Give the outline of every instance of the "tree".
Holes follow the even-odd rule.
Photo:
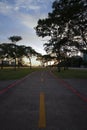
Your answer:
[[[13,43],[14,44],[17,44],[15,43],[19,41],[22,40],[21,36],[12,36],[7,39],[11,40]],[[16,69],[16,57],[17,59],[16,52],[16,45],[15,46],[15,71]]]
[[[71,47],[72,42],[74,47],[75,46],[79,48],[77,49],[83,48],[84,50],[84,46],[87,48],[86,42],[81,44],[78,43],[80,42],[73,42],[76,40],[75,37],[80,36],[80,39],[83,39],[85,42],[86,40],[85,36],[87,35],[87,17],[87,1],[85,0],[84,1],[80,0],[57,0],[53,2],[52,9],[53,9],[51,13],[48,13],[48,17],[44,19],[40,19],[38,20],[38,24],[35,29],[36,29],[36,34],[41,37],[51,36],[49,42],[44,45],[46,46],[45,48],[52,53],[53,51],[56,54],[58,62],[62,61],[61,60],[62,54],[64,58],[64,60],[66,56],[65,53],[67,54],[69,46]],[[68,49],[63,49],[64,47]],[[79,32],[78,30],[79,28]],[[78,46],[76,45],[78,44]],[[62,53],[61,52],[62,50]],[[60,72],[60,69],[59,70]]]
[[[68,40],[76,40],[76,39],[82,42],[80,43],[79,41],[78,48],[79,46],[80,50],[84,50],[84,48],[87,48],[87,41],[86,37],[87,33],[87,1],[85,0],[70,0],[64,1],[66,0],[62,0],[58,1],[55,1],[53,4],[53,12],[48,15],[52,18],[59,19],[59,17],[61,21],[67,30],[66,31],[65,33],[64,31],[65,34],[68,38]],[[76,38],[80,38],[78,39]]]
[[[55,57],[51,56],[48,54],[47,55],[43,55],[42,58],[44,62],[45,64],[46,62],[46,66],[50,65],[48,63],[49,61],[51,66],[51,61],[54,60]]]
[[[26,46],[22,45],[18,46],[16,48],[16,54],[18,61],[18,67],[22,66],[22,60],[23,56],[27,55],[25,53]]]
[[[42,67],[44,67],[44,62],[43,55],[39,53],[37,55],[37,59],[35,60],[40,61]]]
[[[25,55],[29,60],[30,65],[30,69],[32,65],[31,60],[32,56],[37,56],[40,54],[36,52],[33,48],[29,46],[27,47],[23,45],[20,45],[20,46],[10,43],[2,43],[4,44],[0,44],[0,59],[2,63],[1,62],[1,67],[3,70],[3,62],[5,58],[9,61],[13,60],[14,58],[15,60],[15,45],[16,47],[16,57],[18,62],[18,66],[19,68],[22,64],[22,59]]]
[[[9,45],[5,43],[1,44],[0,45],[0,53],[1,65],[1,69],[3,69],[3,65],[4,59],[10,57],[9,52]]]
[[[26,47],[25,50],[25,55],[29,60],[30,66],[30,70],[32,66],[31,60],[32,56],[36,56],[38,53],[31,47]]]
[[[19,41],[22,40],[21,36],[12,36],[7,39],[11,40],[14,44],[15,43]]]

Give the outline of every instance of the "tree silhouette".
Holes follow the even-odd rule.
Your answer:
[[[22,40],[21,36],[12,36],[7,39],[11,40],[14,44],[15,43],[19,41]]]
[[[3,69],[3,65],[4,59],[10,57],[9,52],[9,45],[5,43],[1,44],[0,45],[0,53],[1,65],[1,69]]]
[[[22,40],[21,36],[12,36],[7,39],[11,40],[13,43],[14,45],[15,43],[15,53],[14,51],[15,55],[15,71],[16,69],[16,57],[17,59],[16,52],[16,42],[20,41],[21,40]]]
[[[8,60],[9,61],[13,60],[14,58],[15,60],[15,45],[16,47],[16,57],[18,62],[18,66],[19,68],[21,64],[22,66],[22,59],[25,55],[29,60],[30,66],[31,69],[32,65],[31,60],[32,56],[37,56],[40,54],[36,52],[33,48],[29,46],[27,47],[23,45],[20,45],[20,46],[10,43],[2,43],[4,44],[0,44],[0,59],[2,63],[1,62],[1,67],[3,70],[3,62],[6,57]]]
[[[30,66],[30,70],[32,66],[31,60],[32,56],[37,56],[38,53],[31,47],[26,47],[25,50],[25,55],[29,60]]]
[[[52,12],[50,13],[48,13],[48,17],[44,19],[39,19],[37,25],[35,29],[38,36],[43,38],[44,37],[49,36],[49,40],[45,45],[46,50],[51,52],[52,53],[54,52],[56,54],[58,62],[62,61],[60,60],[63,54],[64,60],[68,51],[68,47],[70,46],[71,48],[72,44],[71,46],[72,42],[74,47],[75,45],[76,49],[78,46],[78,50],[84,50],[86,48],[87,51],[87,44],[86,40],[87,30],[87,1],[85,0],[84,1],[80,0],[55,0],[53,3],[52,8]],[[74,42],[72,41],[77,41],[77,39],[76,38],[80,37],[79,41],[80,40],[84,41],[81,44],[78,40],[78,42]],[[63,48],[65,47],[66,49]],[[65,53],[66,51],[66,55]],[[72,52],[72,49],[71,50]],[[62,50],[62,53],[61,52]],[[59,70],[60,72],[60,69]]]

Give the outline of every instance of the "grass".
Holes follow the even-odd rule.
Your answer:
[[[23,68],[17,69],[15,72],[15,70],[11,68],[7,69],[9,68],[4,68],[6,69],[0,70],[0,80],[6,80],[19,79],[27,75],[32,72],[38,70],[34,68],[31,69],[27,68]]]
[[[67,78],[71,79],[69,78],[82,79],[87,79],[87,70],[82,70],[78,69],[80,70],[72,69],[68,69],[70,70],[64,70],[66,71],[62,70],[63,71],[59,72],[56,70],[55,69],[54,74],[60,78]]]
[[[19,79],[33,72],[33,71],[40,70],[42,69],[40,68],[31,68],[33,69],[25,68],[21,68],[16,70],[16,71],[12,68],[5,68],[2,70],[0,70],[0,80],[10,80]],[[87,70],[77,70],[73,69],[65,70],[66,71],[63,70],[60,72],[57,71],[57,69],[53,71],[54,74],[60,78],[68,78],[83,79],[87,79]]]

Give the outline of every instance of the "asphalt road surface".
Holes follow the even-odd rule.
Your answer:
[[[16,83],[11,85],[6,90],[5,88],[1,91],[0,96],[0,130],[50,130],[87,130],[87,98],[86,98],[74,88],[66,81],[56,78],[51,72],[47,71],[42,71],[34,72],[28,76],[24,79],[21,80]]]

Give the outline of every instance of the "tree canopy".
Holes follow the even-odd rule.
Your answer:
[[[8,38],[10,40],[14,43],[19,41],[23,39],[22,38],[21,36],[12,36]]]
[[[76,46],[75,47],[76,52],[77,50],[81,51],[83,50],[87,50],[87,1],[85,0],[55,0],[52,5],[52,12],[48,13],[48,17],[44,19],[39,19],[37,25],[35,29],[38,36],[43,38],[44,37],[49,36],[49,41],[46,41],[48,42],[44,44],[45,46],[46,51],[52,53],[50,54],[55,53],[57,57],[57,60],[60,61],[62,56],[64,57],[64,56],[66,57],[67,52],[72,51],[72,46]]]
[[[18,65],[19,65],[19,62],[23,60],[22,59],[24,56],[28,58],[29,58],[30,68],[31,66],[31,57],[34,56],[38,56],[39,55],[33,48],[29,46],[27,47],[24,45],[17,45],[10,43],[4,43],[0,44],[0,61],[1,59],[3,64],[4,59],[8,59],[10,62],[12,59],[12,62],[15,58],[15,53],[16,55],[16,59],[18,63],[15,64]],[[16,51],[15,49],[16,46]]]

